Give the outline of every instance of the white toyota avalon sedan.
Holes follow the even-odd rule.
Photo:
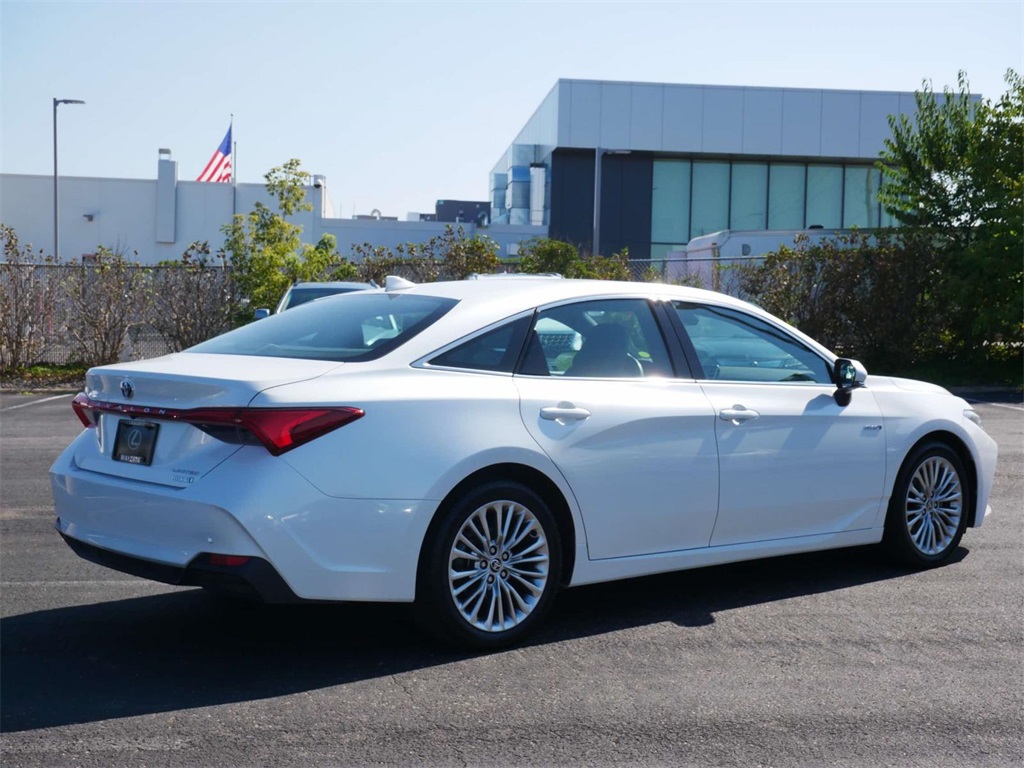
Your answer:
[[[154,580],[273,601],[408,601],[426,629],[453,643],[487,648],[518,640],[541,620],[561,587],[763,557],[881,542],[905,562],[919,566],[939,565],[956,550],[966,527],[980,526],[987,514],[997,449],[967,402],[932,384],[868,374],[858,362],[841,358],[761,309],[724,295],[676,286],[570,280],[537,275],[417,285],[389,277],[387,287],[322,299],[211,339],[180,354],[92,369],[72,406],[86,428],[51,468],[57,529],[74,551],[88,560]]]

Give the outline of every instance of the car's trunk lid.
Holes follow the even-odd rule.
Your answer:
[[[339,366],[338,362],[261,357],[181,353],[151,360],[105,366],[88,371],[85,394],[105,408],[97,411],[96,441],[83,441],[74,455],[76,464],[83,469],[115,476],[176,487],[192,485],[241,447],[239,443],[224,441],[191,424],[168,416],[172,413],[197,409],[245,407],[264,389],[315,378]]]

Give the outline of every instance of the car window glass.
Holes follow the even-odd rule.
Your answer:
[[[312,302],[239,328],[190,348],[189,352],[262,356],[355,362],[379,358],[401,345],[448,312],[458,302],[452,299],[420,295],[360,292],[332,297]]]
[[[761,382],[801,382],[832,383],[827,362],[788,334],[757,318],[738,311],[724,308],[675,302],[674,306],[697,355],[706,379]]]
[[[531,320],[529,315],[515,321],[509,322],[476,337],[430,360],[430,365],[467,369],[511,373],[519,356],[525,334]]]
[[[539,312],[529,335],[527,349],[520,370],[521,374],[571,377],[630,378],[672,375],[672,367],[665,344],[648,302],[642,299],[610,299],[574,303]]]
[[[329,296],[352,291],[354,289],[324,288],[293,288],[289,294],[287,302],[283,309],[290,309],[317,299]]]

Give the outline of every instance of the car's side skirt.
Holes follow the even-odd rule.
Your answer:
[[[577,562],[570,586],[574,586],[654,574],[799,553],[873,544],[881,541],[883,529],[879,527],[831,534],[805,536],[637,556]]]

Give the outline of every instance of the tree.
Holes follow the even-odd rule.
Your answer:
[[[496,242],[485,236],[466,237],[464,229],[461,225],[456,229],[447,224],[443,235],[433,237],[418,250],[422,257],[433,260],[439,264],[441,273],[449,280],[461,280],[473,274],[487,274],[496,272],[500,265],[499,248]]]
[[[560,240],[545,238],[533,238],[521,244],[519,249],[520,263],[520,270],[525,273],[556,273],[568,278],[580,278],[589,277],[584,261],[574,245]]]
[[[740,293],[842,355],[859,358],[870,367],[893,373],[933,356],[940,343],[939,307],[929,299],[935,282],[934,250],[928,240],[913,237],[913,230],[867,234],[856,231],[812,242],[805,233],[797,236],[794,247],[783,246],[777,251],[766,254],[763,260],[734,267]]]
[[[301,239],[302,227],[288,220],[296,214],[313,210],[312,204],[305,199],[305,188],[311,174],[301,169],[301,160],[291,159],[282,166],[272,168],[265,176],[267,192],[277,200],[277,212],[259,201],[249,214],[235,214],[231,223],[221,229],[227,237],[222,252],[229,257],[233,283],[239,297],[248,300],[246,307],[238,312],[238,321],[251,321],[255,308],[275,306],[290,284],[300,280],[352,279],[356,276],[355,267],[337,253],[335,237],[326,233],[316,245],[304,244]]]
[[[879,197],[885,207],[905,227],[920,231],[934,242],[940,254],[940,280],[933,299],[946,303],[950,330],[967,354],[982,350],[984,342],[1022,342],[1022,268],[1024,249],[1024,80],[1011,69],[1006,74],[1007,91],[996,102],[971,97],[966,74],[960,72],[956,92],[947,87],[939,97],[927,81],[916,95],[917,112],[913,121],[905,115],[890,117],[891,138],[887,139],[879,166],[884,177]]]

